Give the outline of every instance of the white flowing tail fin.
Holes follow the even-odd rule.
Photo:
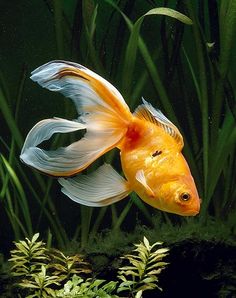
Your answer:
[[[79,116],[76,121],[70,121],[56,118],[43,120],[36,124],[29,133],[26,140],[20,156],[22,161],[35,168],[50,175],[57,176],[71,176],[83,170],[101,155],[113,148],[118,144],[125,134],[132,115],[122,96],[114,86],[98,75],[83,66],[75,63],[63,61],[52,61],[38,68],[32,72],[31,79],[49,90],[59,92],[72,99],[77,109]],[[86,133],[83,138],[67,147],[59,148],[50,152],[37,147],[42,142],[48,139],[56,132],[64,133],[82,129],[86,129]]]

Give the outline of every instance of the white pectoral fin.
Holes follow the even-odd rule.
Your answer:
[[[152,197],[156,196],[155,195],[154,193],[147,183],[144,173],[144,171],[143,170],[139,170],[138,172],[137,170],[136,177],[135,175],[137,181],[138,181],[143,185],[146,190],[147,194]]]
[[[98,207],[106,206],[121,200],[127,196],[131,191],[128,182],[122,177],[108,164],[104,164],[104,165],[100,167],[94,172],[90,174],[86,175],[78,175],[73,178],[59,178],[58,180],[62,187],[62,192],[68,196],[71,199],[76,202],[87,206]]]

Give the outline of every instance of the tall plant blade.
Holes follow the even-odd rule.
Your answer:
[[[23,138],[20,132],[19,128],[16,123],[13,115],[8,103],[8,101],[5,96],[2,89],[1,90],[1,85],[0,88],[0,109],[3,115],[3,117],[6,122],[7,123],[12,135],[14,138],[19,149],[20,148],[21,148],[23,144]]]
[[[214,147],[214,140],[216,137],[220,124],[221,114],[223,102],[225,100],[224,91],[224,85],[226,80],[230,65],[230,60],[232,53],[233,43],[235,39],[234,38],[236,34],[236,1],[227,0],[222,2],[221,0],[219,26],[220,24],[220,53],[218,67],[219,76],[217,84],[217,87],[214,100],[213,105],[212,119],[214,119],[212,130],[212,143]]]
[[[186,5],[188,9],[190,17],[193,21],[193,31],[195,44],[196,48],[198,67],[199,71],[198,76],[199,83],[196,85],[199,85],[200,93],[198,92],[201,109],[202,125],[202,132],[203,154],[203,170],[204,192],[204,197],[206,196],[208,181],[209,149],[209,123],[208,125],[209,117],[208,106],[209,102],[208,93],[208,88],[207,81],[208,83],[207,69],[208,65],[207,50],[206,45],[202,36],[199,24],[191,2],[186,0]]]
[[[209,202],[212,196],[218,180],[221,172],[223,171],[227,159],[228,159],[230,152],[232,152],[236,142],[236,131],[235,124],[233,116],[229,113],[226,118],[225,117],[224,123],[218,135],[217,142],[214,154],[215,161],[219,161],[211,165],[210,172],[211,179],[209,181],[208,190],[206,198]]]
[[[155,8],[150,10],[145,14],[140,17],[134,24],[132,27],[131,32],[126,51],[124,63],[123,73],[122,77],[123,77],[122,89],[128,98],[129,97],[132,84],[131,85],[135,64],[137,55],[138,45],[140,33],[141,26],[146,16],[155,15],[162,15],[169,16],[178,20],[186,24],[187,24],[191,25],[192,23],[190,19],[186,16],[174,10],[164,7],[158,7],[160,8]]]
[[[31,219],[30,212],[28,204],[25,193],[21,184],[15,172],[8,162],[1,153],[0,158],[2,163],[5,167],[6,171],[5,177],[8,181],[7,185],[3,182],[4,188],[1,193],[2,197],[3,195],[3,200],[5,195],[8,190],[8,183],[11,181],[15,187],[17,191],[16,199],[20,201],[18,203],[19,205],[24,218],[25,224],[27,231],[27,235],[32,236],[33,232],[32,224]],[[10,180],[8,180],[8,179],[8,174],[10,178]],[[10,197],[13,198],[13,195]]]

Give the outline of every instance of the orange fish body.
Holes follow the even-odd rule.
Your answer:
[[[180,150],[179,144],[161,128],[144,120],[134,119],[134,125],[139,132],[138,136],[133,133],[129,134],[120,147],[121,151],[121,158],[122,168],[127,179],[132,186],[132,188],[139,196],[144,201],[150,205],[161,210],[182,215],[194,215],[199,212],[200,204],[196,187],[188,166]],[[187,198],[181,198],[181,195],[190,195],[191,202]],[[137,179],[137,175],[141,170],[144,175]],[[137,127],[135,124],[138,122]]]
[[[58,181],[62,186],[62,192],[77,202],[89,206],[105,206],[125,198],[131,191],[135,191],[143,201],[154,207],[164,211],[186,216],[199,214],[200,201],[194,181],[191,175],[189,167],[182,154],[183,142],[182,136],[174,124],[167,119],[159,110],[155,110],[150,104],[145,101],[132,114],[120,93],[109,83],[104,79],[83,66],[71,62],[59,61],[52,61],[40,67],[33,72],[31,78],[42,86],[52,91],[58,91],[73,100],[79,114],[78,119],[71,121],[59,118],[46,119],[39,122],[32,128],[27,137],[20,156],[23,162],[49,175],[60,177]],[[89,175],[79,175],[69,178],[65,178],[78,174],[90,165],[96,159],[114,147],[119,147],[122,167],[126,180],[122,177],[109,165],[105,164]],[[85,137],[68,146],[52,151],[43,150],[38,145],[45,140],[49,139],[54,133],[64,133],[86,129]]]

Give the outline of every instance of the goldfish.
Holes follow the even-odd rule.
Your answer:
[[[160,110],[156,109],[144,99],[141,105],[132,113],[119,91],[109,82],[97,74],[82,65],[66,61],[56,60],[47,63],[39,67],[31,73],[31,79],[43,87],[52,91],[61,93],[72,100],[78,113],[78,118],[73,120],[67,120],[60,118],[52,118],[39,121],[29,132],[26,138],[19,158],[26,164],[44,173],[58,178],[58,181],[62,187],[62,192],[75,202],[88,206],[101,207],[117,202],[128,196],[131,192],[135,192],[142,200],[153,207],[163,211],[184,216],[194,216],[198,214],[200,209],[200,201],[196,186],[188,165],[182,153],[184,144],[182,135],[178,129]],[[83,137],[66,147],[60,147],[54,150],[45,150],[39,147],[40,143],[51,138],[53,134],[80,131],[86,131]],[[122,169],[124,177],[119,174],[112,166],[106,163],[93,172],[86,175],[80,173],[88,167],[97,159],[115,147],[119,149]]]

